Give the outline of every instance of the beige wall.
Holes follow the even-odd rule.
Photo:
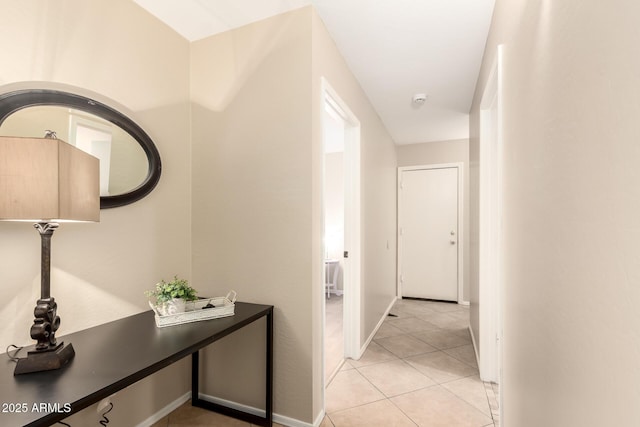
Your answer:
[[[103,323],[148,309],[144,289],[150,289],[160,278],[171,278],[175,273],[187,278],[190,272],[190,175],[188,62],[189,44],[129,0],[68,1],[53,3],[40,0],[13,1],[1,0],[0,5],[0,92],[6,92],[15,88],[34,87],[65,89],[91,96],[123,112],[145,129],[156,143],[163,159],[163,175],[156,189],[146,198],[129,206],[102,211],[100,224],[61,224],[52,241],[52,293],[58,302],[62,320],[61,335]],[[29,333],[35,302],[39,294],[39,236],[29,224],[1,223],[0,228],[0,298],[3,302],[0,312],[0,343],[4,349],[10,344],[31,344]],[[180,364],[118,394],[111,419],[117,425],[133,425],[143,420],[190,389],[187,365]],[[74,416],[74,425],[96,425],[98,419],[94,406]]]
[[[469,232],[469,139],[459,139],[461,140],[435,141],[426,143],[396,146],[397,160],[398,167],[454,163],[463,163],[463,224],[462,228],[463,246],[463,294],[461,299],[467,303],[470,299],[470,288],[469,249],[470,245]]]
[[[640,262],[640,234],[639,139],[640,59],[636,53],[640,40],[637,23],[640,18],[640,3],[620,0],[606,3],[580,0],[531,2],[498,0],[473,106],[471,121],[471,163],[478,162],[478,104],[499,43],[504,43],[504,246],[505,250],[504,375],[504,424],[508,426],[631,426],[640,423],[640,370],[637,359],[640,352]]]
[[[409,166],[413,166],[427,164],[436,164],[462,162],[467,166],[468,162],[468,151],[469,143],[468,139],[462,139],[458,140],[436,141],[426,143],[406,145],[396,145],[397,159],[398,167]]]
[[[308,422],[312,421],[312,337],[310,307],[313,280],[311,265],[312,242],[311,131],[311,30],[309,9],[301,9],[192,43],[193,153],[193,278],[206,292],[216,295],[235,288],[241,300],[275,305],[274,410],[277,414]],[[217,368],[210,374],[217,379],[209,382],[204,393],[255,407],[263,407],[263,389],[253,385],[255,380],[245,366],[261,367],[263,329],[259,328],[227,338],[234,341],[233,347],[222,341],[208,352],[208,360]],[[238,360],[238,348],[246,348],[247,360]]]
[[[321,272],[323,255],[322,251],[321,200],[322,160],[320,78],[325,75],[362,122],[363,136],[362,180],[364,204],[372,209],[363,215],[363,230],[370,240],[364,244],[364,277],[362,337],[370,334],[394,296],[395,252],[395,152],[390,138],[311,7],[307,7],[196,42],[192,46],[193,156],[193,277],[213,293],[234,288],[243,300],[275,304],[276,353],[274,410],[278,415],[310,423],[320,415],[322,404]],[[237,368],[247,364],[259,371],[261,354],[254,354],[240,362],[221,345],[209,352],[207,360],[216,367],[226,362],[227,371],[214,370],[220,383],[236,385],[225,390],[213,385],[204,393],[261,408],[262,390],[239,380]],[[260,344],[261,328],[234,338],[234,347],[253,349]]]

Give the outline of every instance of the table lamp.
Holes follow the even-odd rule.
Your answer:
[[[44,138],[0,137],[0,221],[32,221],[41,236],[41,295],[34,310],[34,322],[30,330],[30,336],[37,341],[34,349],[28,352],[26,357],[18,358],[14,375],[57,369],[69,362],[76,353],[70,343],[57,342],[55,334],[60,325],[60,318],[57,314],[57,304],[50,294],[50,276],[51,238],[60,222],[81,221],[98,222],[100,214],[99,175],[99,160],[77,148],[58,139]]]

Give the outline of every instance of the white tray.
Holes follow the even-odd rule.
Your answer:
[[[167,315],[161,315],[156,307],[150,301],[149,304],[154,312],[156,325],[160,328],[170,326],[224,317],[230,316],[234,315],[235,303],[237,295],[235,291],[232,290],[224,297],[205,298],[195,301],[186,303],[185,313],[183,312]],[[210,303],[216,307],[213,308],[203,308]]]

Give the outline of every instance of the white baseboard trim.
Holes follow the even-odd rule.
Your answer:
[[[326,415],[324,410],[325,409],[321,410],[318,416],[314,421],[313,426],[314,427],[319,427],[324,419],[325,415]]]
[[[478,366],[479,376],[482,381],[487,382],[496,382],[488,378],[486,378],[484,366],[480,363],[479,351],[477,343],[476,338],[473,333],[471,326],[468,327],[471,336],[477,364]]]
[[[263,417],[265,416],[265,410],[219,398],[201,393],[199,395],[200,399],[222,405],[258,416]],[[274,413],[273,416],[273,421],[287,427],[316,427],[320,424],[312,424],[288,417]],[[321,417],[320,422],[323,421]]]
[[[191,399],[191,391],[175,400],[148,418],[135,426],[137,427],[149,427],[163,418]],[[255,415],[265,417],[265,410],[241,404],[227,400],[200,393],[199,397],[204,400],[226,406],[234,409],[239,410]],[[322,411],[313,424],[312,424],[278,414],[273,413],[273,421],[288,427],[319,427],[326,414]]]
[[[474,335],[473,330],[469,324],[468,329],[472,340],[472,344],[474,349],[476,360],[478,367],[480,367],[479,355],[478,348],[476,342],[475,336]]]
[[[359,356],[358,356],[357,360],[359,360],[366,350],[366,349],[383,323],[387,318],[392,308],[395,303],[399,298],[395,297],[388,306],[380,320],[362,347],[361,347]]]
[[[326,386],[328,386],[335,377],[340,371],[344,365],[346,361],[347,360],[343,358],[342,360],[337,366],[334,370],[327,378],[325,382]]]
[[[167,405],[159,411],[154,414],[137,425],[136,427],[149,427],[163,418],[191,399],[191,392],[188,392],[183,395]]]

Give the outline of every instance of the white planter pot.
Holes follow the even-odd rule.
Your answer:
[[[185,300],[179,298],[175,298],[171,300],[164,303],[158,307],[158,311],[159,311],[161,315],[171,315],[179,313],[185,312]]]

